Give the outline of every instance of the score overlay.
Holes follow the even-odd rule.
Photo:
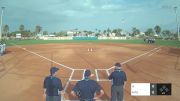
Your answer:
[[[131,83],[131,96],[149,96],[164,95],[171,95],[171,83]]]

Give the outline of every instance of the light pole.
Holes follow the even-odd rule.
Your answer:
[[[178,40],[180,41],[179,29],[179,25],[177,12],[178,7],[176,6],[175,5],[174,9],[176,17],[177,28]]]
[[[0,41],[2,38],[2,28],[3,24],[2,26],[3,22],[2,23],[3,19],[3,12],[5,8],[6,7],[1,7],[2,9],[1,17],[0,30]]]

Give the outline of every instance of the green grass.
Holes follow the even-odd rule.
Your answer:
[[[99,43],[123,43],[138,44],[147,44],[143,42],[145,41],[138,39],[134,40],[9,40],[5,43],[7,43],[7,46],[12,46],[13,44],[22,45],[26,45],[37,44],[41,44],[56,43],[82,43],[86,42]],[[174,41],[166,40],[156,40],[156,44],[155,45],[161,46],[165,46],[176,47],[180,48],[180,41],[176,41],[172,40]]]
[[[157,40],[156,43],[156,45],[161,46],[167,46],[180,48],[180,41],[176,40]]]

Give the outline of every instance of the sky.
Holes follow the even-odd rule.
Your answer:
[[[71,30],[76,28],[80,30],[90,30],[94,31],[97,29],[103,30],[109,28],[113,29],[116,28],[121,28],[127,31],[131,31],[133,26],[139,29],[143,32],[148,28],[154,28],[155,25],[160,25],[164,29],[168,29],[176,32],[176,24],[175,13],[173,7],[178,6],[177,14],[179,15],[178,17],[180,20],[180,0],[0,0],[0,6],[6,7],[4,11],[3,21],[3,25],[8,24],[11,32],[19,29],[19,25],[23,24],[27,30],[35,31],[35,25],[39,25],[42,27],[42,31],[54,32]]]

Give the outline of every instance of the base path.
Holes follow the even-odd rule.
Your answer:
[[[127,73],[128,81],[125,90],[125,101],[157,101],[161,100],[168,101],[176,101],[180,100],[180,99],[177,93],[180,89],[180,86],[178,82],[180,82],[179,75],[180,77],[178,66],[180,62],[179,55],[180,57],[179,49],[162,47],[161,48],[151,45],[136,45],[128,44],[106,43],[96,44],[98,43],[77,43],[75,44],[71,43],[65,44],[50,44],[40,45],[16,46],[8,47],[7,54],[0,58],[0,69],[3,68],[0,72],[0,100],[5,101],[43,101],[43,88],[42,86],[44,78],[49,74],[49,70],[52,65],[60,68],[60,69],[57,75],[62,80],[64,88],[67,93],[63,96],[67,100],[76,100],[77,98],[72,97],[70,94],[71,89],[77,81],[83,79],[84,69],[89,69],[96,75],[91,79],[97,80],[104,90],[105,94],[101,100],[105,101],[109,101],[110,99],[111,82],[107,81],[107,77],[113,70],[112,65],[117,62],[123,63],[123,70]],[[153,82],[157,83],[161,82],[165,83],[167,82],[173,84],[173,95],[168,97],[164,96],[156,97],[132,97],[130,94],[130,84],[138,82],[146,83]],[[88,51],[88,49],[92,49],[92,51]],[[53,60],[51,57],[53,53]]]

